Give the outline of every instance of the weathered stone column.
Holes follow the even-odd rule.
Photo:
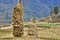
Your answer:
[[[22,0],[18,0],[18,2],[16,6],[14,7],[12,19],[13,31],[14,38],[15,37],[21,37],[23,35],[24,31],[23,22],[23,17],[22,19],[23,15],[23,8],[20,2]]]

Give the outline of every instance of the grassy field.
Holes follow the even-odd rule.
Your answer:
[[[37,27],[54,27],[52,28],[56,27],[60,27],[60,24],[57,24],[47,23],[45,24],[36,24]],[[28,27],[29,27],[29,24],[26,24],[23,26]]]
[[[38,25],[38,38],[36,38],[28,36],[28,29],[27,31],[25,26],[24,35],[24,36],[20,38],[18,37],[13,37],[12,33],[13,33],[12,29],[14,28],[4,29],[0,29],[0,40],[60,40],[60,24],[36,24],[37,27]],[[29,23],[28,25],[24,25],[26,26],[29,27]],[[48,28],[49,27],[51,28]]]
[[[38,26],[42,26],[53,27],[60,27],[60,24],[35,24]]]

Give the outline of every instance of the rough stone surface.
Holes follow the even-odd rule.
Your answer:
[[[28,35],[31,36],[36,37],[34,38],[38,37],[38,33],[37,26],[33,25],[35,24],[30,24],[30,26],[28,30]]]
[[[13,35],[16,37],[21,37],[23,34],[24,29],[23,24],[23,17],[22,19],[23,13],[23,9],[22,5],[18,2],[16,6],[15,5],[12,18],[13,30]]]

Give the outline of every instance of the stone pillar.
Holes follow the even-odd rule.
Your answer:
[[[21,4],[20,3],[19,1],[15,7],[14,6],[13,12],[12,21],[13,29],[13,33],[14,37],[21,37],[23,35],[24,31],[23,22],[23,17],[22,19],[23,13],[23,8]]]

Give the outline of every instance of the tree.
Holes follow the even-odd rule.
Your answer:
[[[54,13],[57,14],[58,14],[59,10],[58,6],[57,6],[55,7],[54,8]]]

